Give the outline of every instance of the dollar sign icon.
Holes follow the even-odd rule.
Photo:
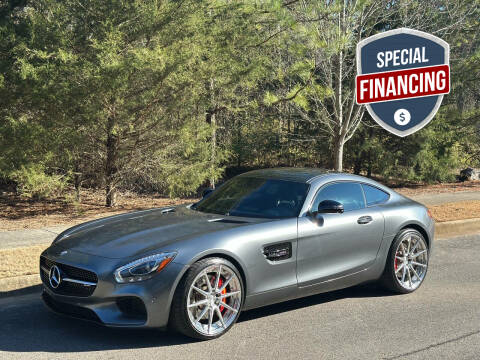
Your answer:
[[[398,109],[394,114],[394,119],[395,123],[401,126],[407,125],[410,121],[411,119],[411,115],[409,111],[405,109]]]

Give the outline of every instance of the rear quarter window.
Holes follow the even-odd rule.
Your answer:
[[[389,199],[390,195],[384,191],[372,186],[366,184],[362,184],[362,187],[365,194],[366,202],[367,206],[370,206],[384,203]]]

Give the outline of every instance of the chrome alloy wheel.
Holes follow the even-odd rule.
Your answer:
[[[396,249],[394,265],[395,272],[395,276],[399,284],[405,289],[413,291],[421,284],[426,274],[428,265],[428,248],[425,241],[422,237],[412,233],[406,233]]]
[[[241,285],[236,273],[226,265],[218,264],[214,264],[209,266],[197,275],[189,289],[187,300],[187,308],[188,316],[192,326],[201,334],[207,336],[215,336],[225,331],[234,321],[240,309],[242,300]]]

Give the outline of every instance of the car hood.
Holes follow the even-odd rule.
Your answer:
[[[78,225],[61,233],[54,242],[55,246],[65,249],[108,258],[128,258],[142,255],[161,248],[168,250],[176,250],[176,243],[183,240],[199,236],[208,233],[226,230],[236,227],[262,222],[271,221],[270,219],[244,218],[203,213],[192,210],[185,206],[179,206],[174,208],[162,209],[154,209],[123,214],[105,218]]]

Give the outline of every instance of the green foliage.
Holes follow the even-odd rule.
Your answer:
[[[356,173],[365,173],[369,175],[377,175],[398,180],[421,182],[435,182],[454,181],[457,170],[462,166],[460,150],[462,141],[461,134],[455,131],[456,127],[455,121],[449,120],[448,114],[442,111],[428,126],[416,133],[406,138],[399,138],[386,132],[370,120],[366,125],[362,127],[352,140],[352,144],[347,153],[347,164],[353,168]]]
[[[211,144],[210,139],[212,131],[212,126],[205,123],[199,123],[195,121],[187,122],[181,130],[174,129],[167,135],[172,138],[153,153],[150,159],[140,165],[137,171],[124,178],[126,188],[135,182],[138,190],[144,190],[157,191],[173,197],[178,197],[194,195],[201,186],[211,179],[218,180],[222,175],[224,168],[218,165],[226,162],[228,154],[223,151],[218,151],[216,162],[212,164],[211,157]]]
[[[225,175],[225,170],[275,166],[334,166],[334,151],[345,144],[345,168],[359,173],[418,181],[449,181],[460,166],[480,166],[480,82],[479,2],[445,0],[447,11],[435,1],[384,2],[379,0],[349,2],[331,1],[225,1],[87,0],[38,0],[30,2],[3,1],[0,6],[0,177],[4,180],[15,180],[22,191],[30,196],[45,196],[69,181],[78,189],[82,186],[101,187],[111,192],[118,188],[142,191],[158,191],[171,196],[193,195],[201,187],[214,184]],[[353,95],[355,46],[359,39],[384,30],[407,25],[443,36],[451,45],[452,93],[445,97],[441,110],[432,123],[414,135],[400,139],[379,128],[360,111],[357,116]]]
[[[10,176],[17,184],[17,190],[21,195],[38,200],[60,195],[67,185],[67,179],[65,176],[57,174],[47,174],[44,167],[38,164],[33,164],[28,166],[23,166],[19,169],[12,172]]]

